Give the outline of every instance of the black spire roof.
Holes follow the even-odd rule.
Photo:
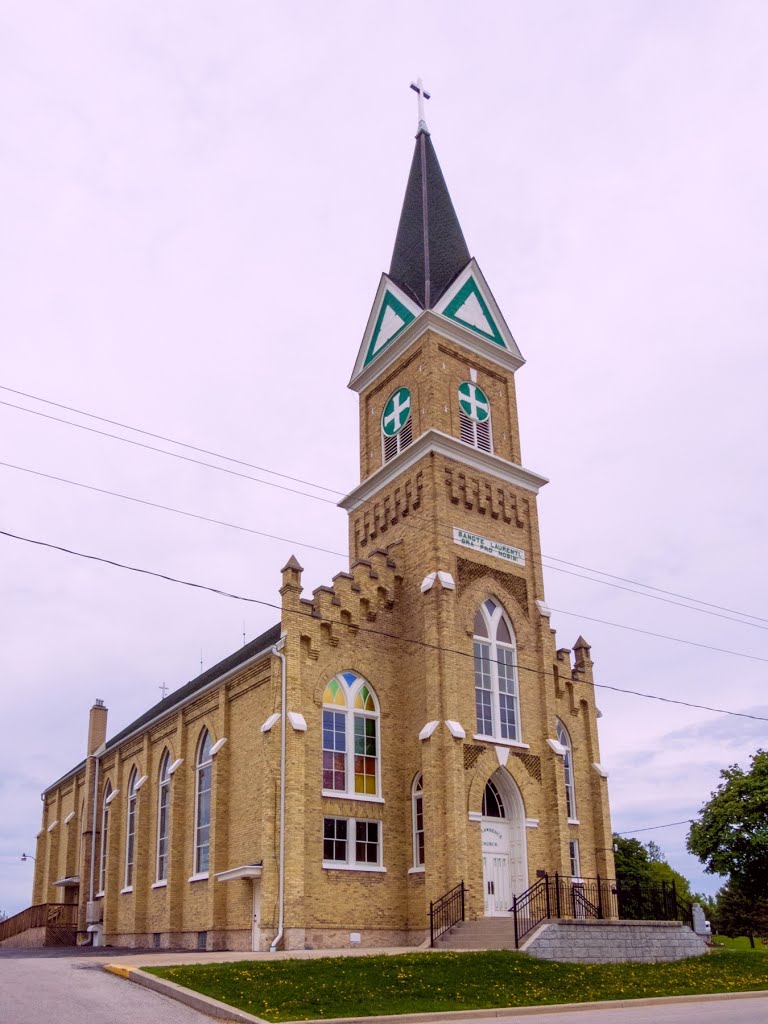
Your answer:
[[[470,255],[428,132],[422,122],[418,134],[388,276],[424,308],[431,308],[470,260]]]

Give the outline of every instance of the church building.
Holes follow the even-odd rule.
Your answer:
[[[557,646],[544,591],[536,496],[548,480],[523,464],[514,379],[524,358],[464,237],[422,111],[390,268],[382,275],[348,386],[359,395],[360,483],[339,503],[349,517],[349,562],[326,584],[309,591],[295,556],[282,568],[280,622],[209,670],[177,689],[110,737],[105,705],[98,699],[90,713],[86,759],[44,791],[32,903],[76,903],[78,941],[113,945],[253,950],[420,944],[428,934],[430,905],[463,881],[468,919],[507,915],[513,900],[546,872],[574,877],[614,877],[606,772],[601,765],[590,646],[580,637],[570,649]]]

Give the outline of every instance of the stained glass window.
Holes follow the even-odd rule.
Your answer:
[[[211,737],[207,729],[204,729],[199,741],[196,768],[195,834],[194,874],[206,873],[209,868],[211,804],[212,773]]]
[[[127,811],[126,834],[125,867],[124,885],[127,889],[132,887],[133,877],[136,824],[137,787],[138,776],[137,769],[133,768],[129,777],[127,793]]]
[[[158,805],[158,831],[156,877],[157,882],[167,881],[168,857],[169,827],[170,795],[170,755],[166,749],[161,759],[159,772]]]
[[[367,682],[352,672],[344,672],[333,678],[325,687],[323,699],[323,762],[322,789],[328,795],[346,793],[350,795],[373,797],[379,795],[379,749],[378,730],[379,710],[375,694]]]

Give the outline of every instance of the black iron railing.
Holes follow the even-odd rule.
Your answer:
[[[692,925],[692,904],[678,894],[674,883],[653,883],[634,885],[622,885],[615,880],[600,878],[578,878],[555,873],[538,879],[528,890],[513,899],[512,913],[514,920],[515,947],[534,928],[545,919],[574,919],[677,920]]]
[[[430,901],[430,945],[434,946],[435,939],[444,932],[465,919],[465,886],[463,880],[437,901]]]

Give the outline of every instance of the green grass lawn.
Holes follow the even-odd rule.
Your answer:
[[[768,959],[751,952],[724,951],[673,963],[590,965],[548,962],[510,951],[421,953],[398,955],[227,963],[144,969],[273,1022],[342,1016],[388,1014],[531,1005],[688,994],[768,989]]]
[[[731,938],[719,935],[712,935],[712,941],[719,945],[731,950],[751,950],[750,940],[747,936],[743,936],[735,938]],[[755,951],[760,951],[764,952],[768,951],[768,945],[763,946],[759,938],[755,938]]]

